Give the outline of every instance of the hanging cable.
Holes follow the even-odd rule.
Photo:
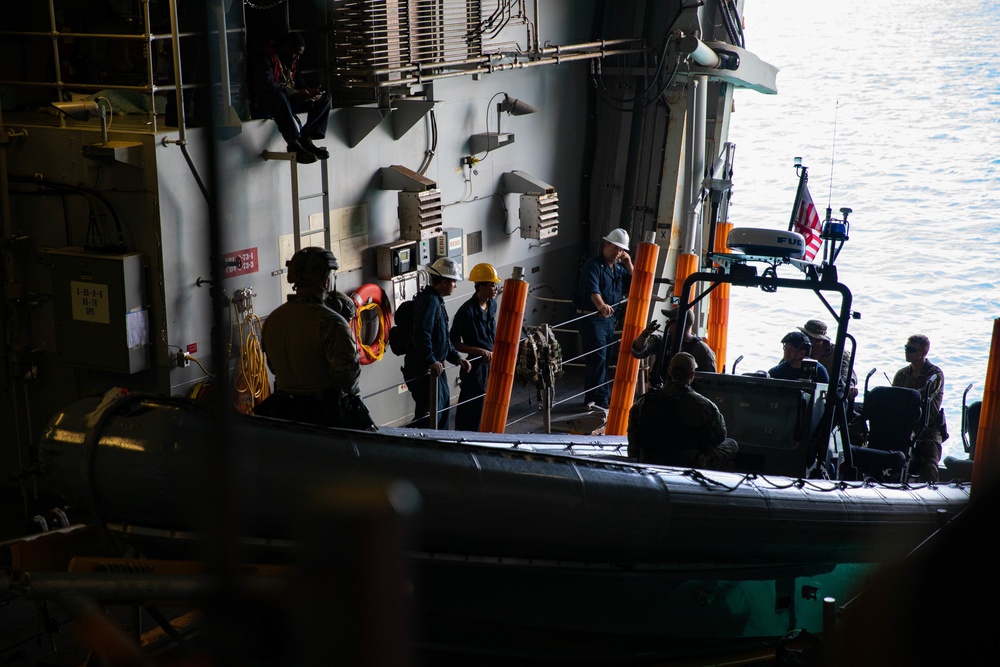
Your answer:
[[[358,307],[356,316],[352,318],[351,323],[358,346],[373,361],[381,360],[385,352],[387,345],[388,332],[390,328],[390,324],[381,304],[371,301]],[[363,334],[363,313],[375,309],[379,322],[378,333],[371,345],[365,344]]]
[[[240,344],[239,355],[234,381],[233,404],[236,409],[247,414],[251,414],[255,406],[270,396],[270,387],[265,358],[260,341],[262,329],[261,319],[253,312],[252,295],[249,288],[243,288],[233,297],[230,318],[232,323],[232,312],[235,311],[239,319],[238,330]],[[249,399],[241,399],[241,394]],[[232,336],[232,325],[230,331]]]

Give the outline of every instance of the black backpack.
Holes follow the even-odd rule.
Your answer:
[[[409,351],[414,311],[415,298],[405,301],[398,306],[393,316],[394,326],[390,329],[389,336],[389,346],[394,355],[403,356]]]

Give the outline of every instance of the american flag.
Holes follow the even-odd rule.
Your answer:
[[[822,230],[822,224],[816,208],[814,204],[807,185],[803,183],[800,189],[800,195],[797,199],[793,208],[793,215],[794,223],[792,231],[800,234],[804,237],[805,245],[805,260],[810,262],[814,259],[822,244],[821,234]]]

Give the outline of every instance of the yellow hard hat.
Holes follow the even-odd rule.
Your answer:
[[[501,282],[494,267],[490,264],[486,263],[481,263],[474,266],[469,273],[469,280],[474,283],[485,282],[497,283]]]

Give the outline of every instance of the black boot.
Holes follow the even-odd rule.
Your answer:
[[[318,158],[315,154],[305,149],[299,141],[288,143],[287,148],[288,152],[294,152],[296,155],[296,161],[301,164],[310,164],[316,162]]]
[[[311,153],[321,160],[325,160],[329,158],[329,151],[324,147],[316,146],[310,138],[304,136],[299,138],[299,143],[303,149]]]

